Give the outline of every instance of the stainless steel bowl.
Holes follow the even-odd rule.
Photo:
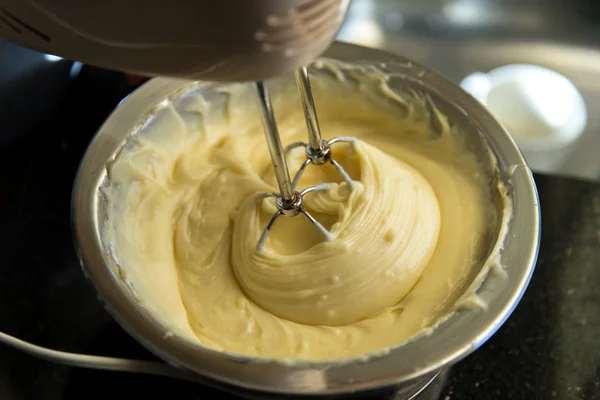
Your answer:
[[[386,52],[336,42],[325,56],[353,64],[370,65],[392,74],[389,85],[396,90],[417,89],[430,95],[435,105],[443,111],[453,123],[459,125],[472,146],[472,151],[483,155],[490,151],[496,156],[498,171],[488,171],[508,183],[514,211],[505,239],[502,260],[507,277],[490,274],[477,292],[489,306],[485,311],[467,310],[458,312],[444,322],[430,335],[421,337],[385,354],[372,357],[367,360],[339,364],[305,363],[297,365],[232,356],[206,348],[200,348],[181,337],[165,337],[165,330],[147,311],[140,307],[119,275],[118,265],[107,250],[108,245],[100,233],[106,210],[100,187],[107,184],[105,163],[114,157],[127,138],[152,112],[153,106],[174,100],[184,87],[193,86],[202,93],[205,84],[158,78],[147,83],[124,100],[105,123],[90,145],[80,167],[74,190],[73,213],[75,235],[83,270],[116,320],[133,336],[151,351],[182,372],[182,376],[232,390],[243,395],[321,395],[359,393],[394,390],[399,398],[409,398],[428,384],[442,368],[456,362],[475,350],[493,334],[508,317],[519,301],[527,286],[533,272],[539,245],[540,223],[538,199],[532,175],[515,144],[506,132],[478,102],[449,81],[410,60]]]

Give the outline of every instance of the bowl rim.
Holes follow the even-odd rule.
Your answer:
[[[369,357],[367,361],[356,359],[343,363],[325,363],[321,362],[293,363],[271,360],[259,360],[244,356],[237,356],[200,346],[191,347],[189,341],[179,337],[167,337],[163,326],[140,308],[106,259],[99,231],[99,188],[106,174],[105,164],[120,149],[127,135],[147,113],[151,105],[160,102],[190,82],[182,79],[153,78],[121,101],[99,130],[87,149],[77,172],[72,199],[72,223],[76,248],[84,274],[98,293],[100,300],[126,331],[152,352],[173,366],[181,369],[188,378],[210,383],[278,394],[337,394],[376,389],[417,380],[465,357],[486,341],[507,319],[521,298],[531,278],[537,258],[540,239],[540,210],[536,186],[531,172],[512,138],[481,104],[458,86],[426,68],[404,57],[383,51],[345,43],[336,42],[324,56],[351,63],[362,62],[389,67],[445,96],[449,103],[475,124],[497,157],[502,176],[510,181],[513,210],[502,258],[509,256],[507,279],[502,288],[489,303],[485,312],[457,312],[437,327],[434,334],[420,337],[386,353]],[[466,324],[473,328],[466,330],[457,329]],[[487,280],[500,278],[489,276]]]

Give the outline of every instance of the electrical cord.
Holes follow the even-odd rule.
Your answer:
[[[55,350],[39,346],[22,340],[0,331],[0,342],[18,350],[40,359],[64,365],[91,369],[115,371],[135,373],[140,373],[178,378],[182,378],[182,372],[166,364],[159,362],[119,358],[88,355]]]

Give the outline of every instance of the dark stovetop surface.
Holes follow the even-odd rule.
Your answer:
[[[0,67],[0,252],[0,330],[38,344],[62,350],[123,357],[154,358],[114,323],[100,305],[80,270],[73,247],[70,229],[70,195],[76,169],[88,142],[107,115],[135,85],[125,75],[84,67],[79,72],[67,61],[49,62],[37,54],[0,42],[0,58],[22,61],[27,67]],[[537,175],[543,222],[542,243],[538,265],[530,286],[519,306],[504,326],[479,350],[453,367],[440,384],[442,391],[432,396],[441,399],[600,399],[600,183]],[[216,393],[211,389],[170,379],[120,373],[73,369],[41,361],[0,345],[0,400],[121,398],[126,393],[139,396],[168,394],[173,399],[200,399]]]

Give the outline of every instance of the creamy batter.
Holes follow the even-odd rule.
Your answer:
[[[197,95],[189,95],[157,110],[157,117],[143,127],[107,167],[110,184],[104,191],[109,205],[106,234],[113,243],[109,248],[120,265],[123,277],[140,303],[165,325],[165,331],[218,350],[260,357],[331,360],[359,356],[396,346],[432,326],[451,311],[454,303],[481,269],[497,237],[502,214],[494,200],[498,188],[491,188],[482,163],[465,149],[460,132],[453,128],[425,96],[415,93],[399,95],[390,90],[381,75],[358,70],[344,71],[338,66],[322,65],[322,69],[335,72],[312,78],[323,137],[353,136],[360,140],[356,145],[333,144],[333,154],[357,183],[351,191],[331,166],[309,166],[298,188],[325,182],[335,182],[329,190],[305,196],[305,207],[336,236],[328,243],[304,217],[279,218],[269,236],[263,253],[254,252],[259,236],[275,208],[273,198],[261,199],[260,194],[277,190],[251,85],[225,85],[211,101]],[[283,143],[306,139],[306,129],[295,85],[288,81],[271,84],[273,103]],[[290,172],[294,173],[304,159],[303,148],[289,155]]]

